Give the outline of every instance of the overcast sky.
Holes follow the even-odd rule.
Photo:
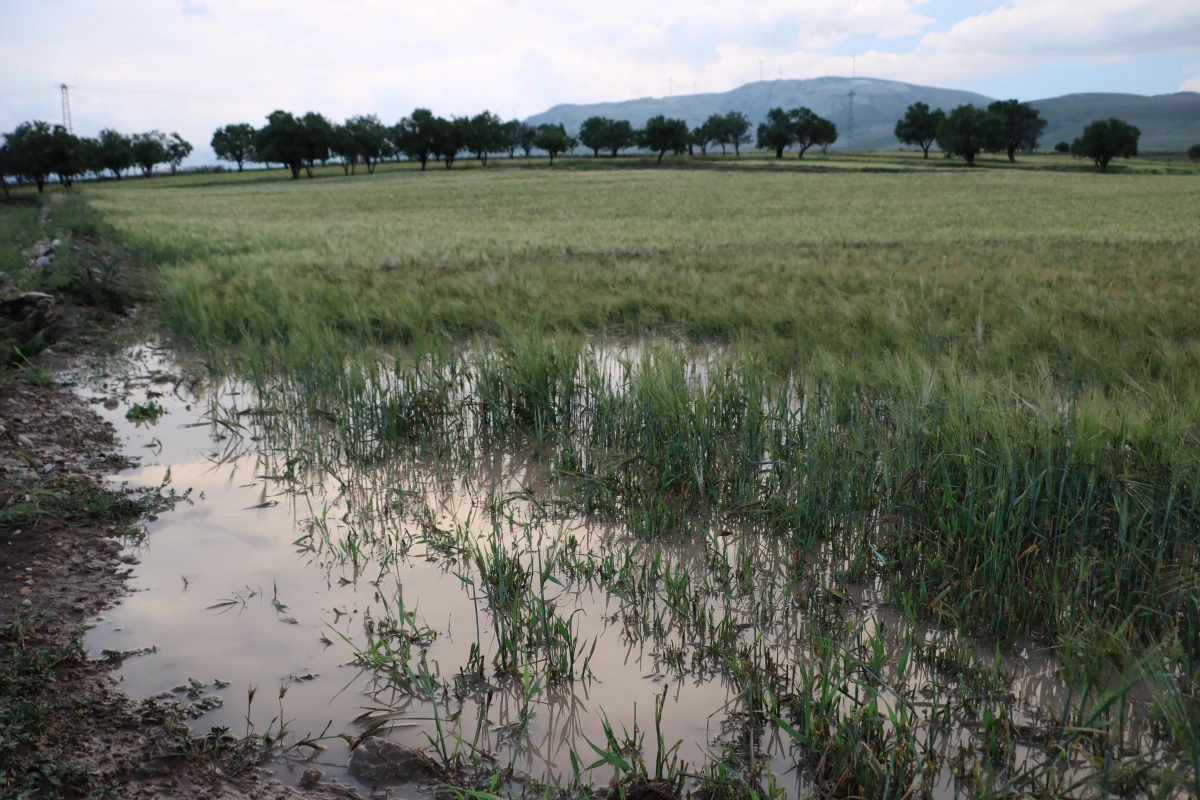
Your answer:
[[[851,56],[857,54],[857,75],[977,91],[990,96],[1035,99],[1073,92],[1113,91],[1153,94],[1200,89],[1200,0],[724,0],[611,0],[588,3],[534,0],[0,0],[0,132],[26,119],[61,120],[59,83],[69,83],[75,132],[91,136],[101,129],[178,131],[198,147],[192,162],[212,162],[208,142],[215,127],[228,122],[260,123],[272,109],[318,110],[337,120],[359,113],[376,113],[390,124],[418,105],[444,115],[474,113],[487,107],[506,118],[530,116],[553,105],[686,93],[726,91],[760,77],[800,78],[851,74]]]

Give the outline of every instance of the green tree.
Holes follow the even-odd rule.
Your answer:
[[[795,134],[795,127],[789,114],[780,107],[769,109],[766,121],[759,124],[757,131],[757,148],[764,150],[773,150],[778,158],[782,158],[784,149],[790,147],[794,140]]]
[[[524,153],[525,157],[529,158],[534,147],[534,141],[538,134],[538,129],[531,125],[523,123],[519,133],[519,144]]]
[[[578,145],[578,140],[568,135],[562,124],[544,124],[538,126],[536,135],[533,140],[532,145],[548,153],[551,167],[555,156],[568,151]]]
[[[594,158],[598,158],[601,150],[608,150],[611,146],[611,136],[613,121],[607,118],[597,116],[593,116],[586,119],[580,127],[578,137],[583,146],[593,150]]]
[[[256,133],[255,148],[259,158],[268,163],[274,162],[284,164],[291,172],[293,180],[299,178],[300,170],[304,168],[308,151],[304,126],[289,112],[278,110],[271,113],[267,118],[267,125]]]
[[[817,123],[813,132],[813,145],[820,147],[823,153],[827,154],[829,147],[837,141],[838,137],[838,132],[836,124],[832,121],[826,118],[820,118]]]
[[[334,124],[330,141],[330,150],[333,155],[340,159],[345,175],[356,174],[356,166],[359,160],[358,144],[348,126],[344,124]]]
[[[837,135],[836,126],[830,121],[816,114],[807,107],[803,107],[787,112],[793,126],[792,141],[799,147],[799,158],[803,158],[806,151],[814,146],[826,146],[836,141]]]
[[[900,143],[919,146],[922,150],[926,160],[929,156],[929,151],[936,139],[939,126],[945,118],[945,112],[940,109],[932,110],[926,103],[918,102],[908,106],[904,117],[896,122],[894,133]]]
[[[171,173],[175,174],[178,168],[185,159],[190,155],[193,150],[193,146],[178,134],[178,133],[174,132],[165,139],[166,160],[170,165]]]
[[[657,163],[661,164],[663,157],[669,151],[679,155],[688,150],[690,138],[690,132],[686,122],[681,119],[670,119],[660,114],[648,120],[645,126],[639,133],[639,143],[653,153],[657,153]]]
[[[49,155],[51,169],[58,176],[60,184],[69,189],[75,178],[84,172],[84,156],[81,140],[61,125],[54,125],[51,142],[51,151]]]
[[[1022,103],[1015,99],[993,102],[988,107],[988,111],[1004,119],[1005,149],[1010,163],[1015,163],[1015,154],[1017,150],[1032,151],[1036,149],[1041,136],[1047,124],[1038,111],[1027,103]]]
[[[936,140],[940,149],[947,154],[963,157],[969,167],[975,167],[975,159],[979,152],[986,150],[999,151],[1004,149],[1006,141],[1004,117],[970,104],[966,104],[953,109],[939,125]]]
[[[463,126],[464,146],[470,152],[486,167],[488,154],[504,150],[504,124],[498,116],[487,110],[473,117]]]
[[[344,125],[345,135],[349,137],[357,159],[361,160],[367,168],[369,174],[373,174],[377,165],[389,152],[388,131],[386,127],[374,114],[354,116],[348,119]]]
[[[333,136],[333,124],[320,113],[309,111],[300,121],[305,155],[304,162],[306,173],[309,178],[313,177],[312,169],[317,161],[324,162],[328,160]]]
[[[211,141],[211,146],[218,159],[237,163],[238,171],[242,171],[245,161],[254,161],[255,155],[254,146],[256,131],[252,125],[243,123],[227,125],[215,131]]]
[[[115,178],[120,180],[124,172],[132,168],[135,164],[131,138],[113,129],[105,129],[100,132],[97,142],[96,160],[101,169],[110,171]]]
[[[705,129],[711,135],[710,143],[721,146],[723,156],[726,152],[726,147],[730,144],[727,119],[725,115],[717,114],[712,114],[705,121],[701,127]]]
[[[732,145],[735,150],[735,156],[740,157],[740,146],[752,142],[749,132],[751,128],[751,123],[744,113],[739,111],[731,111],[726,114],[722,128],[723,142],[722,140],[723,151],[726,144]]]
[[[707,147],[717,139],[721,122],[721,116],[713,114],[705,122],[693,129],[691,136],[691,141],[696,145],[700,147],[702,155],[707,155]]]
[[[155,166],[168,161],[168,137],[159,131],[155,130],[142,134],[134,134],[131,138],[131,144],[133,151],[134,163],[141,168],[144,177],[151,177]]]
[[[446,168],[450,169],[459,152],[464,149],[464,131],[469,124],[469,119],[462,118],[449,120],[439,117],[434,121],[434,136],[432,152],[435,157],[443,162]]]
[[[1071,153],[1080,157],[1091,158],[1102,173],[1107,172],[1108,166],[1112,159],[1118,157],[1129,158],[1137,155],[1140,132],[1139,128],[1119,119],[1110,119],[1093,121],[1086,126],[1081,137],[1077,138],[1071,146]]]
[[[515,158],[515,153],[521,146],[521,134],[525,124],[519,120],[514,119],[504,123],[502,130],[502,149],[509,154],[510,159]]]
[[[1054,151],[1061,154],[1066,154],[1070,152],[1070,144],[1065,141],[1061,141],[1054,146]]]
[[[438,120],[429,109],[417,108],[410,116],[403,119],[392,129],[392,145],[409,159],[419,161],[423,172],[426,168],[429,158],[433,155],[438,133]]]
[[[0,186],[2,186],[5,198],[9,196],[9,191],[8,177],[18,178],[18,173],[14,156],[12,149],[6,141],[4,144],[0,145]]]
[[[613,158],[617,157],[620,150],[635,146],[637,142],[637,135],[631,123],[626,120],[613,120],[610,126],[608,148]]]
[[[10,149],[15,175],[34,182],[39,192],[43,192],[45,183],[55,166],[53,161],[54,131],[51,125],[43,121],[24,122],[12,132],[6,135],[6,142]]]
[[[1195,144],[1188,149],[1187,154],[1190,159],[1194,161],[1200,161],[1200,144]]]

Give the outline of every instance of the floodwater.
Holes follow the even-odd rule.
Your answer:
[[[86,638],[88,652],[154,650],[125,659],[117,671],[123,690],[134,699],[154,696],[213,707],[190,722],[196,733],[223,726],[236,735],[288,728],[284,744],[324,734],[322,751],[298,748],[268,766],[278,778],[295,783],[309,765],[367,793],[346,768],[350,745],[337,734],[358,735],[371,720],[391,719],[391,738],[419,748],[441,738],[452,751],[459,735],[479,751],[538,780],[570,780],[573,751],[583,768],[599,759],[591,743],[605,748],[605,719],[614,731],[645,734],[644,759],[655,764],[655,701],[662,702],[661,737],[693,771],[714,760],[754,759],[788,797],[807,796],[811,772],[788,734],[773,724],[745,725],[742,711],[746,687],[730,675],[696,628],[687,629],[701,604],[727,648],[756,663],[801,664],[812,655],[815,624],[797,598],[809,590],[774,567],[786,557],[753,530],[716,530],[704,544],[639,546],[614,525],[561,512],[554,503],[558,491],[543,465],[526,452],[488,454],[461,475],[437,464],[411,461],[362,468],[333,463],[299,481],[284,471],[288,456],[253,438],[253,426],[238,431],[211,421],[212,401],[251,410],[259,405],[244,387],[190,388],[168,355],[143,346],[121,367],[76,376],[76,389],[117,428],[123,451],[140,462],[118,478],[132,486],[167,486],[183,498],[146,524],[146,537],[128,549],[139,560],[129,584],[134,592],[96,619]],[[537,656],[499,673],[497,624],[471,546],[510,554],[531,571],[537,596],[574,634],[575,678],[551,680]],[[905,640],[973,646],[935,628],[912,628],[884,605],[878,588],[854,586],[820,630],[837,630],[864,660],[875,643],[884,642],[883,681],[899,680],[917,696],[940,698],[948,681],[927,664],[896,668]],[[1013,679],[1002,701],[1018,725],[1032,725],[1061,713],[1069,694],[1049,649],[1028,642],[1000,653],[1001,671]],[[367,669],[368,629],[405,654],[393,671]],[[927,786],[936,797],[969,795],[969,786],[948,759]],[[657,562],[654,575],[688,576],[674,601],[662,589],[647,593],[636,572]],[[932,740],[944,749],[970,745],[970,720],[960,719],[962,730],[938,733]],[[166,412],[154,423],[127,420],[131,404],[154,400]],[[714,570],[744,587],[737,597],[720,596]],[[432,696],[404,682],[427,675]],[[979,646],[985,667],[995,660],[994,646]],[[191,679],[204,685],[190,698],[181,690]],[[590,777],[602,783],[612,774],[602,765]],[[1015,759],[1037,758],[1021,743]],[[601,565],[612,556],[616,573]]]

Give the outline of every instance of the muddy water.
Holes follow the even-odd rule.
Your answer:
[[[254,408],[245,387],[189,388],[168,356],[142,347],[122,367],[78,377],[78,391],[95,401],[117,397],[116,407],[95,406],[118,429],[125,452],[141,462],[119,478],[136,486],[166,486],[185,498],[147,525],[147,537],[130,551],[140,560],[131,583],[134,593],[95,621],[85,641],[90,652],[156,649],[151,654],[125,659],[118,673],[128,695],[185,700],[190,678],[204,685],[191,699],[213,707],[191,723],[196,733],[223,726],[233,733],[276,731],[284,719],[291,741],[324,733],[323,752],[295,751],[271,766],[278,778],[295,780],[312,763],[351,786],[359,784],[344,770],[350,746],[336,734],[361,732],[363,715],[389,715],[396,726],[391,738],[422,747],[442,728],[452,749],[456,735],[538,779],[570,779],[572,750],[585,766],[597,757],[589,743],[605,744],[604,719],[617,731],[647,733],[645,757],[653,766],[655,699],[665,693],[662,735],[691,766],[707,764],[736,742],[737,688],[715,668],[687,661],[688,636],[671,629],[672,614],[659,614],[667,629],[648,636],[630,598],[592,581],[553,580],[543,590],[575,631],[581,655],[590,655],[588,678],[530,689],[527,677],[492,678],[487,692],[443,693],[436,707],[364,667],[355,650],[368,642],[364,628],[395,617],[402,605],[421,638],[406,664],[449,686],[468,663],[475,646],[490,664],[498,639],[463,542],[497,541],[532,564],[551,547],[573,539],[588,559],[631,547],[618,528],[549,511],[557,490],[537,461],[518,453],[488,455],[463,474],[419,462],[378,465],[368,473],[340,463],[300,480],[281,478],[281,454],[261,451],[263,445],[210,420],[211,402]],[[729,603],[710,595],[699,601],[734,620],[738,647],[760,647],[797,660],[806,659],[811,631],[802,609],[789,607],[792,587],[783,584],[783,594]],[[1068,695],[1049,654],[1029,643],[1002,654],[1003,671],[1014,677],[1009,702],[1020,725],[1058,713]],[[667,564],[703,575],[705,559],[719,546],[726,563],[738,562],[738,549],[765,548],[753,555],[751,583],[779,584],[768,547],[737,534],[708,546],[667,546],[652,552]],[[788,736],[769,725],[750,746],[789,797],[806,796],[806,773]],[[907,626],[870,587],[857,587],[838,615],[863,640],[883,626],[897,647]],[[952,797],[964,791],[953,769],[944,765],[931,788],[936,796]],[[125,418],[133,403],[159,402],[165,413],[155,422],[134,423]],[[908,669],[902,680],[917,691],[941,682],[925,667]],[[941,746],[970,743],[965,734],[941,736]],[[931,628],[914,632],[925,641],[946,636]],[[602,766],[591,777],[603,782],[609,775]],[[258,688],[248,707],[247,688]]]

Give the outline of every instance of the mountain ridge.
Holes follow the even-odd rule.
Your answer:
[[[530,124],[561,123],[574,133],[588,116],[605,116],[639,125],[657,114],[683,118],[694,128],[711,114],[744,111],[755,126],[772,106],[793,108],[804,105],[837,123],[840,139],[832,149],[845,151],[850,145],[850,91],[854,90],[853,150],[894,149],[900,147],[893,134],[893,127],[910,103],[919,102],[948,110],[963,103],[986,104],[996,99],[972,92],[873,78],[826,76],[812,79],[767,80],[748,83],[726,92],[650,97],[586,104],[558,104],[525,120]],[[1200,92],[1182,92],[1151,96],[1120,93],[1088,92],[1030,101],[1048,121],[1042,144],[1048,148],[1058,141],[1075,139],[1089,121],[1115,116],[1127,120],[1142,129],[1141,150],[1183,150],[1200,141]]]

